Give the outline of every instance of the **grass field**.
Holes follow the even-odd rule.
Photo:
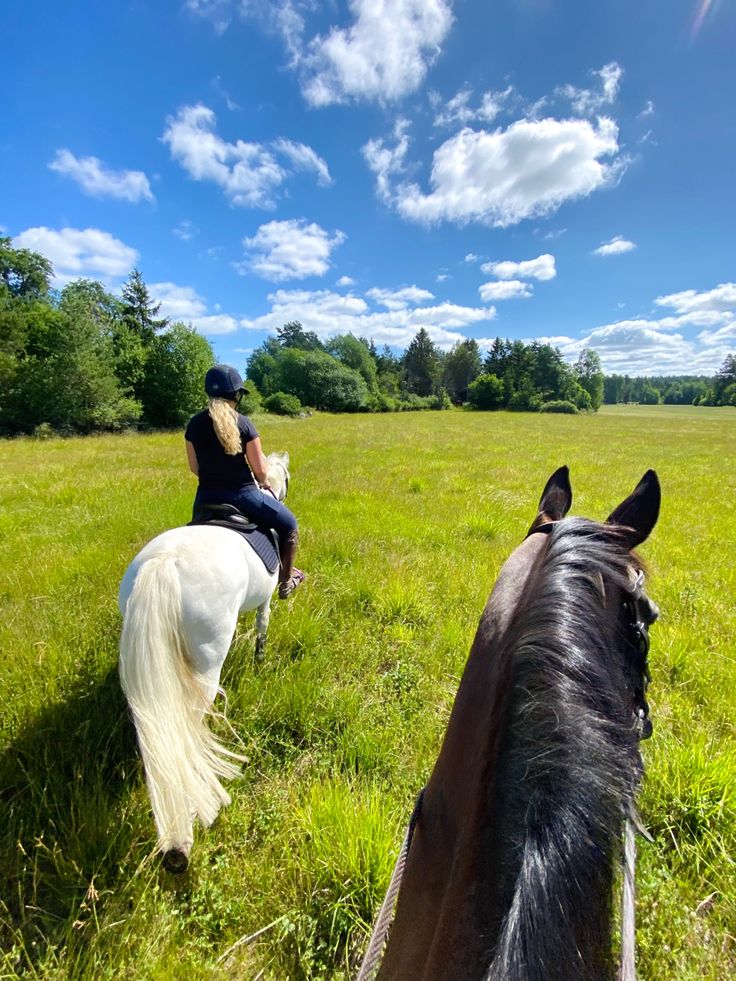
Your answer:
[[[736,574],[734,570],[736,411],[661,407],[613,407],[593,416],[432,413],[257,420],[265,449],[290,451],[293,477],[289,500],[302,525],[300,562],[310,579],[289,604],[275,602],[265,664],[254,669],[252,620],[244,616],[223,673],[229,719],[249,760],[233,788],[233,804],[195,842],[191,872],[177,880],[161,869],[133,734],[116,678],[117,585],[132,556],[153,535],[187,520],[194,488],[179,433],[0,443],[0,650],[0,976],[51,978],[347,978],[362,950],[373,911],[383,895],[413,799],[431,769],[477,622],[501,563],[525,534],[547,476],[563,462],[571,467],[575,513],[603,519],[651,466],[659,472],[664,508],[651,540],[641,549],[652,570],[647,589],[663,611],[651,634],[653,739],[643,747],[648,769],[640,806],[655,843],[640,842],[638,910],[639,973],[643,980],[736,977]]]

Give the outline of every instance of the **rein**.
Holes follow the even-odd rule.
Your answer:
[[[356,981],[371,981],[374,977],[381,961],[384,946],[392,923],[395,904],[403,876],[407,857],[418,819],[424,794],[424,787],[418,795],[391,878],[390,883],[378,915],[375,920],[368,947],[364,956]]]
[[[632,637],[632,646],[636,654],[643,681],[640,689],[635,692],[636,702],[635,725],[639,741],[649,738],[652,732],[649,710],[645,695],[650,679],[647,659],[650,645],[648,628],[658,614],[644,593],[645,576],[643,570],[637,570],[637,576],[623,603]],[[640,833],[651,842],[651,837],[642,824],[632,800],[625,816],[622,866],[623,870],[621,940],[620,965],[618,981],[636,981],[635,957],[635,898],[636,832]],[[380,966],[384,948],[393,920],[394,910],[426,787],[418,795],[384,899],[373,926],[370,939],[355,981],[372,981]],[[536,533],[550,534],[554,526],[553,521],[530,530],[526,537]]]

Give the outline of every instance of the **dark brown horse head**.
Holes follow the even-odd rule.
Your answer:
[[[646,701],[648,629],[657,612],[642,590],[641,562],[632,551],[648,537],[658,518],[661,487],[651,469],[604,523],[567,516],[573,499],[567,468],[562,466],[548,479],[528,535],[505,562],[484,611],[460,684],[440,752],[421,801],[380,979],[438,981],[601,981],[615,977],[611,951],[611,894],[623,818],[631,809],[642,769],[638,741],[650,731]]]

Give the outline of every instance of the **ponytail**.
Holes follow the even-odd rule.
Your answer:
[[[226,454],[234,456],[242,452],[241,434],[237,422],[237,413],[224,398],[215,397],[210,399],[208,411],[213,423],[216,435]]]

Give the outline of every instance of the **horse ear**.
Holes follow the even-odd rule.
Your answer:
[[[572,503],[572,491],[569,478],[569,470],[568,466],[562,466],[551,475],[547,482],[541,496],[538,510],[540,515],[545,515],[549,520],[556,521],[562,519],[568,512]]]
[[[624,527],[628,533],[627,540],[629,548],[634,548],[646,540],[656,524],[659,514],[661,499],[661,489],[656,472],[650,469],[644,475],[634,490],[607,518],[606,523]]]
[[[568,512],[572,502],[572,491],[569,479],[569,470],[568,466],[562,466],[551,475],[546,484],[540,499],[537,516],[531,527],[529,534],[531,534],[537,526],[562,519]]]

